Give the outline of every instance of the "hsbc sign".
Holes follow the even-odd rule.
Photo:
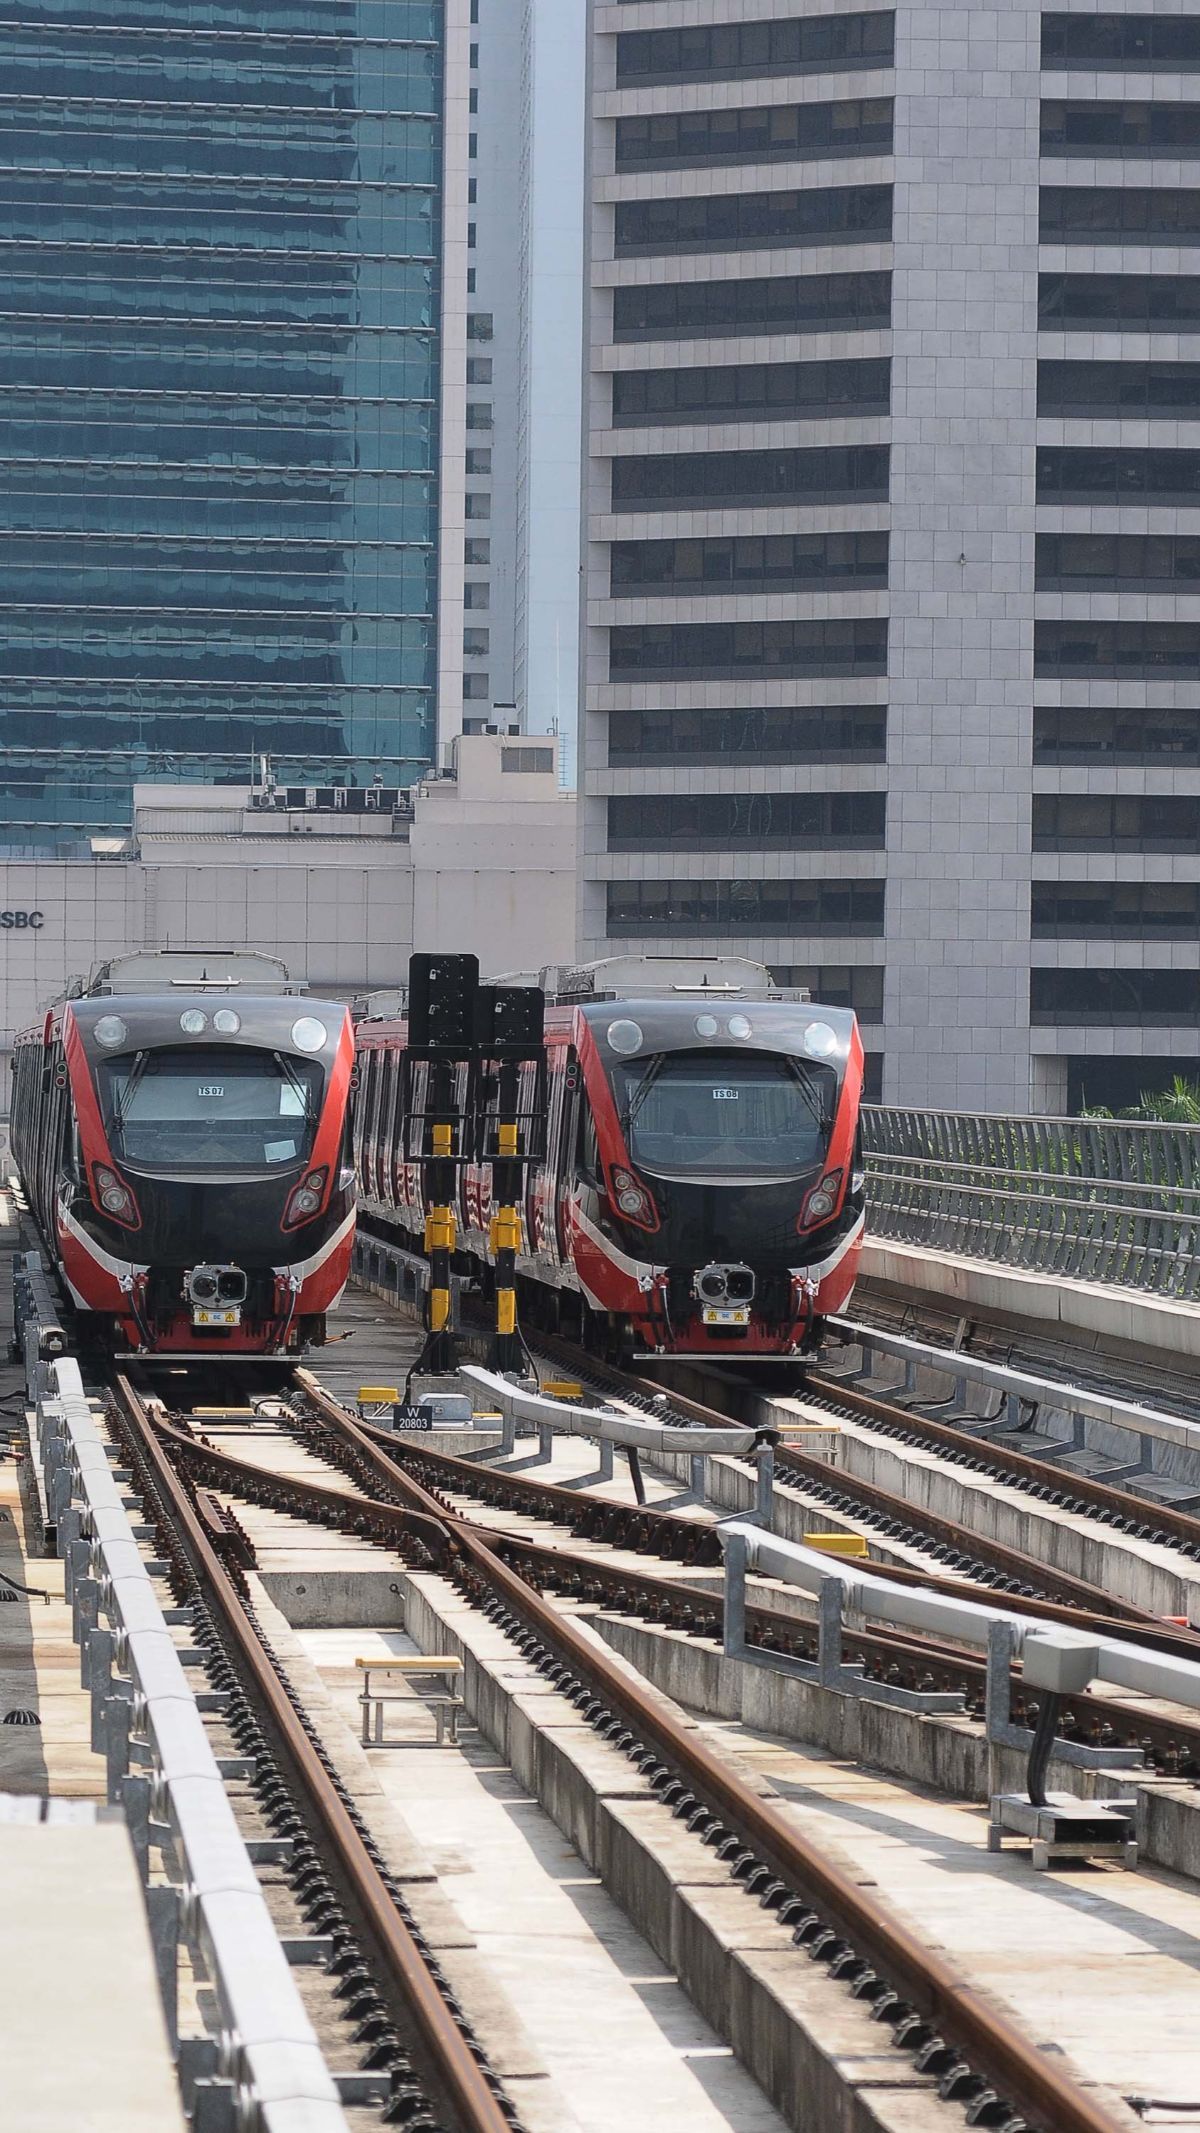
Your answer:
[[[27,930],[38,931],[42,929],[44,921],[44,915],[41,910],[0,910],[0,930]]]

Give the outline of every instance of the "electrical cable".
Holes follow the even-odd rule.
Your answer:
[[[1062,1697],[1049,1691],[1043,1694],[1038,1710],[1029,1757],[1027,1773],[1027,1791],[1031,1805],[1040,1808],[1046,1806],[1045,1777],[1054,1741]]]

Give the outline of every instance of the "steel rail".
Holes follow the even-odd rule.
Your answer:
[[[805,1394],[815,1393],[835,1405],[842,1405],[931,1447],[950,1452],[957,1461],[976,1463],[1019,1487],[1030,1488],[1087,1509],[1096,1509],[1147,1530],[1140,1536],[1173,1541],[1195,1556],[1200,1556],[1200,1518],[1170,1505],[1154,1503],[1118,1486],[1072,1470],[1065,1471],[1038,1458],[922,1414],[919,1409],[901,1408],[879,1394],[868,1394],[852,1384],[809,1373]],[[954,1375],[952,1354],[946,1353],[946,1375]],[[1068,1389],[1064,1387],[1064,1407],[1069,1403]]]
[[[154,1422],[129,1379],[118,1373],[113,1386],[201,1584],[221,1618],[314,1814],[318,1819],[387,1975],[398,1989],[436,2079],[463,2133],[512,2133],[512,2122],[495,2098],[426,1967],[420,1953],[264,1651],[233,1582],[210,1541],[156,1433]]]
[[[495,1545],[470,1526],[460,1522],[453,1536],[484,1585],[521,1619],[659,1755],[664,1756],[710,1806],[744,1836],[786,1886],[822,1908],[834,1930],[878,1973],[881,1996],[891,1992],[968,2060],[974,2068],[1043,2133],[1118,2133],[1117,2123],[1094,2097],[1058,2070],[980,1990],[963,1979],[919,1938],[840,1870],[790,1822],[777,1801],[763,1797],[638,1684],[604,1651],[503,1561]],[[438,1502],[367,1435],[307,1371],[298,1370],[296,1378],[320,1413],[356,1447],[383,1481],[435,1516]]]
[[[829,1492],[843,1492],[878,1516],[920,1532],[960,1555],[969,1555],[1005,1577],[1060,1598],[1069,1605],[1135,1623],[1158,1626],[1161,1618],[1064,1571],[1050,1567],[1024,1552],[978,1534],[859,1477],[845,1474],[813,1456],[781,1443],[775,1451],[776,1477],[786,1479],[789,1473]],[[697,1401],[671,1391],[672,1404],[702,1420],[717,1412]],[[642,1393],[656,1390],[646,1380],[631,1380]]]
[[[382,1499],[353,1496],[319,1483],[279,1475],[155,1419],[155,1428],[179,1461],[206,1475],[210,1484],[248,1501],[275,1499],[297,1515],[353,1530],[372,1544],[388,1547],[438,1533],[437,1568],[453,1566],[453,1535],[465,1515],[446,1505],[441,1513],[447,1524]],[[723,1635],[723,1595],[535,1540],[526,1534],[506,1532],[492,1536],[503,1560],[514,1562],[533,1583],[583,1591],[620,1611],[650,1610],[658,1621],[693,1634]],[[1064,1719],[1073,1719],[1080,1735],[1110,1729],[1115,1745],[1148,1748],[1168,1764],[1184,1759],[1200,1768],[1200,1726],[1090,1694],[1063,1702]],[[858,1632],[846,1629],[842,1638],[847,1651],[881,1666],[888,1660],[939,1674],[940,1684],[979,1695],[986,1685],[986,1668],[969,1653],[908,1632],[881,1630]],[[751,1604],[746,1618],[761,1648],[808,1657],[794,1648],[815,1640],[816,1620]],[[992,1588],[925,1574],[896,1565],[872,1564],[874,1576],[992,1605],[996,1596]],[[1105,1631],[1112,1618],[1085,1614],[1053,1602],[1022,1598],[1021,1610],[1052,1622]],[[1125,1637],[1181,1657],[1194,1657],[1195,1641],[1165,1627],[1157,1632],[1123,1624]],[[364,1424],[366,1432],[381,1441],[386,1434]],[[1019,1702],[1013,1716],[1021,1722]]]
[[[440,1571],[453,1567],[453,1536],[460,1523],[471,1523],[432,1488],[426,1491],[439,1506],[435,1517],[377,1496],[347,1493],[318,1482],[280,1474],[185,1432],[172,1422],[154,1417],[154,1428],[177,1460],[194,1468],[207,1484],[250,1502],[269,1502],[297,1516],[343,1527],[372,1543],[393,1547],[420,1540]],[[695,1604],[720,1608],[720,1595],[645,1573],[534,1540],[531,1536],[504,1531],[494,1535],[498,1548],[521,1551],[541,1569],[549,1571],[563,1565],[602,1579],[622,1579],[635,1590],[640,1582]],[[991,1587],[895,1564],[872,1562],[871,1573],[892,1582],[995,1605],[997,1594]],[[1200,1641],[1198,1636],[1155,1619],[1151,1624],[1121,1619],[1122,1634],[1127,1640],[1180,1657],[1195,1657]],[[1021,1611],[1074,1628],[1112,1629],[1113,1617],[1040,1598],[1022,1596]],[[356,1426],[385,1452],[397,1449],[392,1435],[360,1421]],[[763,1619],[782,1631],[792,1623],[793,1617],[762,1610]],[[587,1510],[587,1501],[570,1497],[576,1514]],[[657,1513],[661,1526],[674,1523],[674,1513]],[[913,1640],[913,1658],[924,1655],[926,1644]],[[444,1460],[453,1455],[421,1453],[420,1459]],[[619,1546],[623,1543],[599,1536],[601,1545]],[[669,1549],[663,1560],[679,1560]],[[693,1562],[684,1568],[706,1568]]]

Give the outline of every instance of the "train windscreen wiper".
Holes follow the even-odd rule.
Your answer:
[[[620,1118],[622,1133],[628,1148],[630,1132],[651,1089],[666,1064],[668,1054],[660,1053],[651,1057],[642,1078]]]
[[[121,1133],[128,1113],[128,1107],[149,1065],[151,1053],[143,1049],[136,1054],[123,1090],[119,1089],[114,1093],[112,1122],[117,1134]]]
[[[315,1114],[311,1107],[312,1092],[309,1084],[296,1073],[292,1064],[285,1055],[278,1051],[273,1051],[272,1056],[295,1094],[299,1096],[301,1103],[301,1115],[307,1123]]]

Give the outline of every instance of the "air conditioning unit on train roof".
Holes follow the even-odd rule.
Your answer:
[[[627,997],[660,997],[765,998],[807,1000],[807,989],[777,987],[767,967],[747,958],[732,956],[698,957],[630,955],[613,956],[577,966],[548,966],[541,974],[541,983],[549,996],[564,1002]]]
[[[291,979],[286,966],[280,959],[257,951],[215,949],[176,951],[134,951],[94,967],[88,982],[87,996],[164,992],[174,989],[222,991],[236,989],[256,995],[284,994],[304,989]]]

